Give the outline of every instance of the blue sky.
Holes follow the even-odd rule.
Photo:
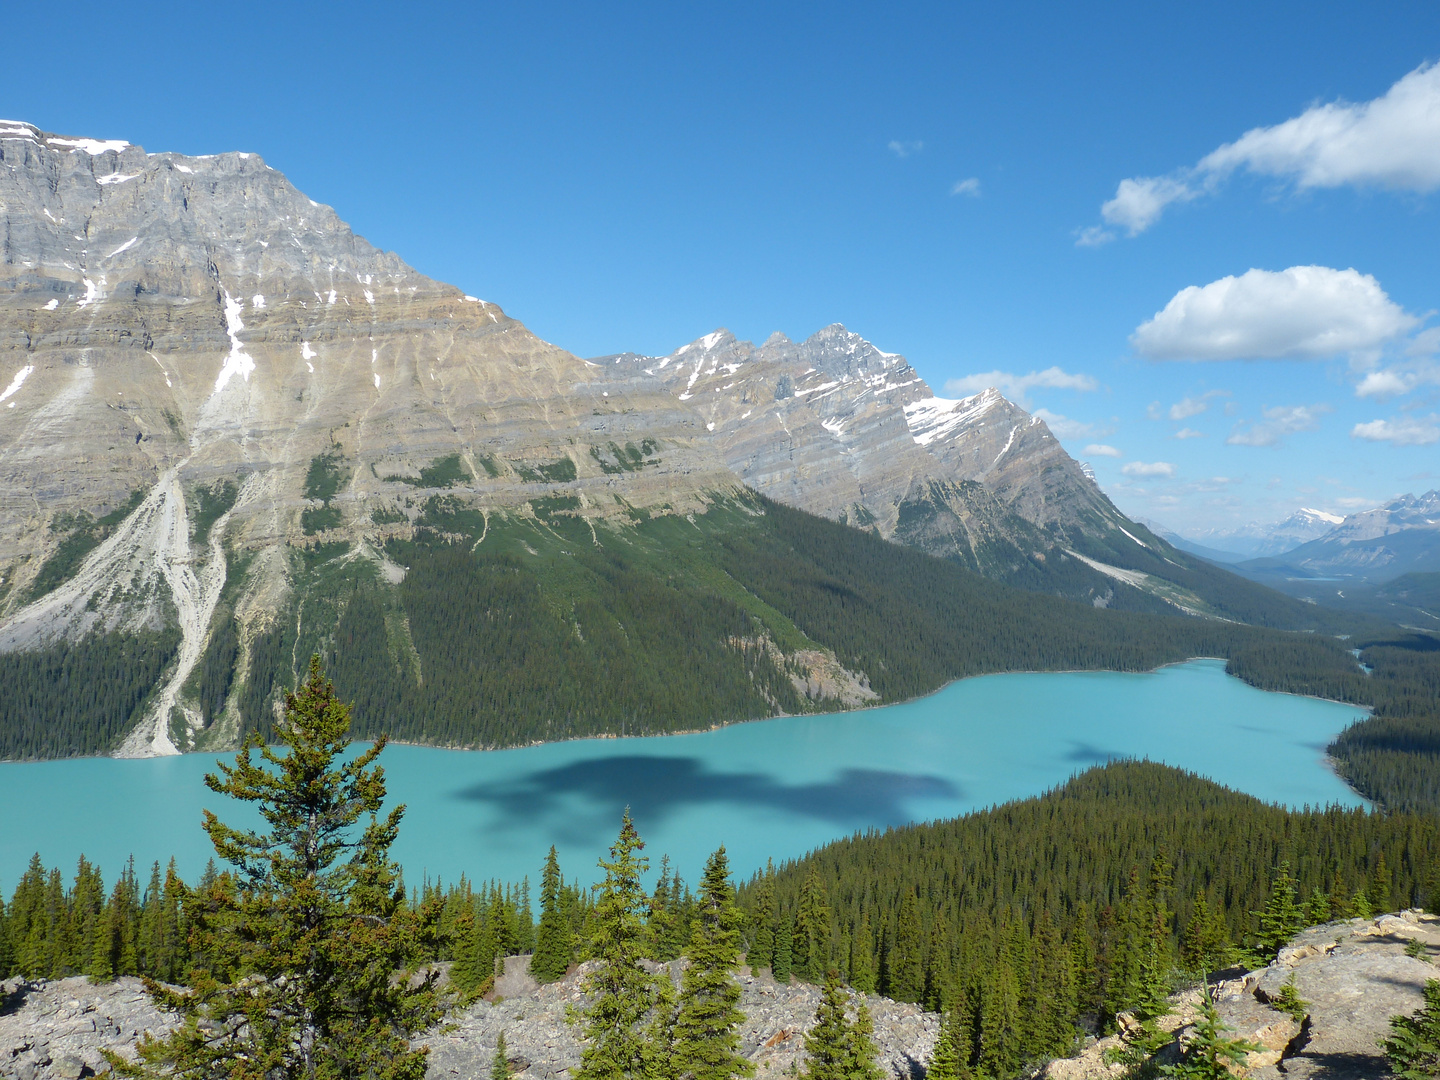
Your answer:
[[[1196,533],[1313,506],[1343,512],[1440,484],[1440,279],[1440,69],[1440,5],[1314,4],[488,5],[77,5],[62,16],[40,4],[7,12],[7,69],[0,114],[62,133],[126,139],[158,152],[255,151],[372,240],[427,273],[499,304],[544,337],[581,355],[669,351],[721,325],[758,341],[777,328],[796,338],[836,321],[907,357],[941,394],[992,381],[1042,414],[1124,510]]]

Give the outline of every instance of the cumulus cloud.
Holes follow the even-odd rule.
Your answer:
[[[1252,269],[1239,276],[1227,276],[1204,286],[1189,286],[1179,291],[1160,312],[1136,329],[1130,341],[1140,355],[1155,360],[1312,359],[1373,352],[1420,322],[1392,301],[1374,277],[1352,269],[1338,270],[1321,266],[1295,266],[1279,272]]]
[[[921,151],[925,145],[922,140],[907,141],[893,140],[887,144],[888,149],[901,158],[905,158]]]
[[[1117,458],[1123,456],[1122,452],[1118,449],[1112,446],[1104,444],[1090,444],[1085,447],[1084,452],[1087,456],[1112,457]]]
[[[1215,191],[1232,174],[1241,169],[1294,184],[1298,188],[1375,187],[1424,193],[1440,189],[1440,65],[1425,64],[1404,76],[1379,98],[1364,103],[1335,102],[1313,106],[1297,116],[1273,126],[1255,128],[1203,157],[1199,163],[1166,176],[1126,178],[1119,183],[1115,196],[1103,204],[1100,215],[1107,224],[1134,236],[1154,225],[1169,206]],[[1080,232],[1077,244],[1090,247],[1114,238],[1114,234],[1096,225]]]
[[[976,176],[955,182],[950,191],[951,196],[958,196],[979,197],[981,193],[981,182]]]
[[[1205,437],[1204,433],[1187,427],[1185,427],[1176,432],[1173,436],[1175,439],[1186,440],[1194,438]]]
[[[966,396],[993,386],[1008,398],[1023,404],[1029,391],[1038,388],[1092,391],[1098,388],[1097,379],[1082,373],[1067,373],[1056,365],[1043,370],[1020,374],[997,370],[969,375],[947,381],[943,386],[947,393]]]
[[[1440,364],[1427,359],[1399,364],[1389,367],[1367,372],[1357,385],[1355,392],[1358,397],[1373,397],[1381,400],[1392,397],[1406,394],[1423,385],[1440,385]]]
[[[1184,181],[1169,177],[1154,177],[1121,180],[1115,197],[1103,204],[1101,210],[1102,219],[1109,225],[1124,228],[1129,236],[1135,236],[1147,229],[1158,220],[1168,206],[1176,202],[1190,201],[1201,194]]]
[[[1170,407],[1169,414],[1170,419],[1176,421],[1183,420],[1204,413],[1209,407],[1208,402],[1202,399],[1195,399],[1188,396]]]
[[[1433,414],[1428,417],[1401,416],[1391,420],[1380,419],[1356,424],[1352,430],[1352,437],[1373,442],[1387,442],[1400,446],[1416,446],[1433,444],[1440,440],[1440,418]]]
[[[1316,429],[1319,424],[1320,417],[1332,411],[1331,406],[1319,404],[1311,406],[1280,406],[1264,409],[1260,421],[1238,423],[1226,441],[1228,445],[1260,447],[1277,447],[1289,434]]]
[[[1149,478],[1160,477],[1169,478],[1175,476],[1176,468],[1173,464],[1166,462],[1157,462],[1149,463],[1138,461],[1133,461],[1123,466],[1121,471],[1125,476],[1140,478]]]
[[[1043,408],[1034,409],[1033,415],[1044,421],[1055,438],[1067,440],[1094,436],[1098,434],[1102,436],[1106,433],[1096,429],[1095,425],[1076,420]]]

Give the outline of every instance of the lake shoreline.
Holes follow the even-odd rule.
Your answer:
[[[387,738],[387,744],[475,753],[488,753],[578,742],[658,738],[702,734],[741,725],[784,719],[858,714],[927,700],[960,683],[997,676],[1028,675],[1073,675],[1096,674],[1140,675],[1155,674],[1169,668],[1204,660],[1228,663],[1228,658],[1217,656],[1191,656],[1141,670],[1103,668],[1035,669],[1016,669],[959,676],[930,691],[895,701],[873,703],[852,708],[799,713],[780,712],[772,715],[717,722],[706,726],[636,734],[608,732],[494,746],[419,741],[408,739]],[[99,759],[141,761],[209,754],[227,755],[238,752],[238,744],[234,747],[190,750],[178,754],[120,758],[114,754],[89,754],[47,758],[0,759],[0,765],[22,764]],[[1359,710],[1368,718],[1370,707],[1320,696],[1257,687],[1226,671],[1225,675],[1262,692],[1331,703]],[[369,745],[373,739],[357,737],[354,742]]]

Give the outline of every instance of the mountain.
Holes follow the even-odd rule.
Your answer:
[[[1254,523],[1235,529],[1215,529],[1199,531],[1185,537],[1162,528],[1158,531],[1178,547],[1214,561],[1230,564],[1256,558],[1280,555],[1324,535],[1344,520],[1342,516],[1311,508],[1301,508],[1279,522],[1264,524]]]
[[[1008,584],[1104,606],[1210,615],[1288,626],[1308,625],[1313,616],[1184,553],[1121,513],[1100,490],[1086,467],[1069,456],[1044,423],[991,388],[963,400],[940,399],[907,361],[835,323],[798,343],[777,332],[758,347],[721,328],[660,358],[626,354],[594,358],[601,368],[654,378],[697,411],[726,464],[750,486],[772,498],[950,560]]]
[[[498,307],[431,279],[371,245],[252,153],[186,157],[0,121],[0,757],[107,752],[142,755],[233,743],[242,731],[268,731],[280,692],[317,652],[357,711],[357,731],[453,745],[496,745],[615,732],[671,731],[778,713],[846,707],[921,693],[962,674],[1013,667],[1147,666],[1198,648],[1224,654],[1210,630],[1115,618],[1099,607],[1197,613],[1273,626],[1318,627],[1316,611],[1187,557],[1118,512],[1040,422],[993,391],[955,402],[936,398],[908,365],[836,325],[797,345],[776,336],[758,350],[720,331],[668,357],[584,360],[537,338]],[[949,566],[771,502],[767,496],[952,560]],[[1051,596],[1016,594],[969,570]]]
[[[1406,494],[1378,508],[1348,516],[1319,537],[1273,558],[1252,560],[1237,565],[1236,570],[1259,581],[1281,583],[1288,591],[1314,589],[1314,582],[1360,580],[1376,584],[1407,575],[1440,572],[1440,489],[1418,496]]]

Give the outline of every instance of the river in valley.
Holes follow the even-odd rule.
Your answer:
[[[629,805],[654,866],[666,852],[687,880],[695,883],[706,855],[723,842],[739,876],[860,830],[940,818],[1043,792],[1092,765],[1121,757],[1148,758],[1188,769],[1266,800],[1294,806],[1362,803],[1326,765],[1324,747],[1363,710],[1332,702],[1260,691],[1224,674],[1223,660],[1197,660],[1145,674],[1102,672],[991,675],[959,681],[926,698],[878,709],[751,722],[696,734],[649,738],[591,739],[485,753],[393,745],[383,753],[391,799],[408,805],[396,852],[412,885],[425,877],[537,881],[545,852],[554,843],[567,878],[594,880],[596,861],[617,833],[623,807]],[[206,806],[234,825],[253,820],[202,784],[218,755],[194,754],[149,760],[81,759],[0,765],[0,893],[8,898],[33,851],[70,875],[81,852],[102,866],[108,884],[133,853],[144,884],[150,862],[176,856],[183,876],[193,881],[211,854],[200,813]]]

